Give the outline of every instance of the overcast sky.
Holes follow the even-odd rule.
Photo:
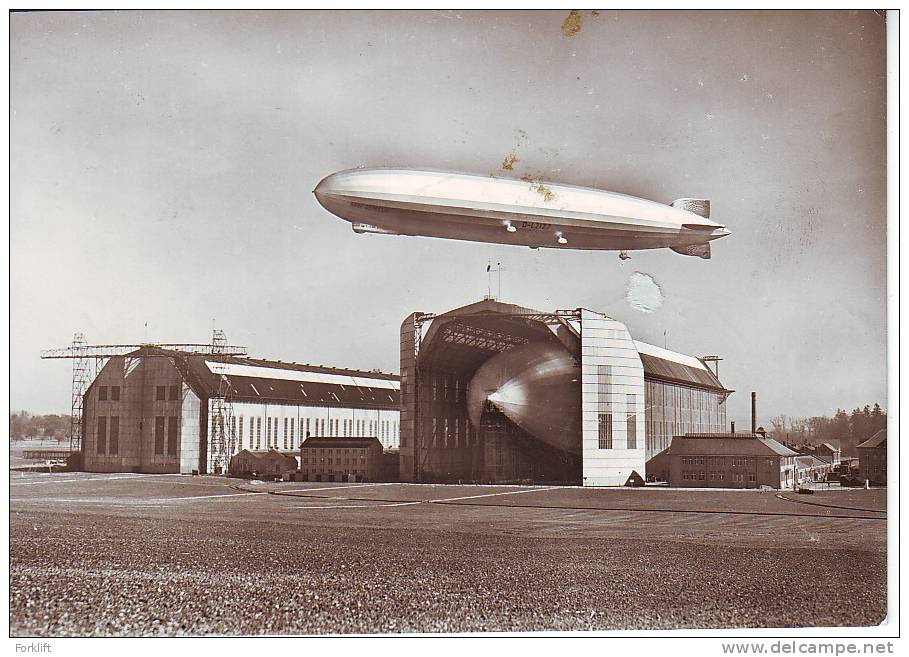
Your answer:
[[[480,299],[487,291],[486,263],[503,263],[502,300],[543,309],[588,307],[625,322],[636,338],[687,353],[721,355],[720,378],[736,392],[729,401],[729,419],[749,417],[749,390],[758,391],[760,422],[780,413],[802,417],[886,399],[885,30],[883,17],[872,12],[581,12],[581,30],[569,37],[561,29],[566,12],[354,12],[335,13],[129,12],[12,14],[11,20],[11,409],[69,413],[70,361],[40,361],[39,349],[67,345],[78,330],[92,343],[208,342],[213,321],[254,356],[398,372],[400,322],[413,310],[441,312]],[[667,203],[686,196],[712,199],[712,217],[734,232],[713,245],[713,260],[685,257],[667,250],[636,252],[624,263],[612,252],[554,251],[355,233],[319,206],[310,191],[329,172],[360,166],[424,167],[501,174],[502,159],[512,152],[518,157],[514,172],[636,195]],[[626,286],[635,271],[653,276],[665,296],[662,308],[646,314],[625,301]]]

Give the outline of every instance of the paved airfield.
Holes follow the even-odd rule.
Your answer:
[[[359,633],[828,626],[877,624],[886,615],[885,490],[834,490],[805,497],[788,492],[308,483],[262,483],[214,477],[72,473],[11,473],[10,631],[13,636]]]

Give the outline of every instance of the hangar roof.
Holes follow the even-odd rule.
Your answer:
[[[639,353],[644,369],[645,377],[685,385],[722,391],[727,391],[712,370],[699,359],[695,357],[671,351],[638,341],[633,341]]]
[[[748,456],[798,456],[798,453],[782,445],[774,439],[752,434],[738,434],[720,433],[718,434],[689,434],[673,437],[667,453],[674,455],[701,455]]]
[[[473,371],[489,356],[533,340],[560,341],[545,324],[560,324],[575,331],[565,311],[550,313],[514,304],[505,303],[491,299],[486,299],[436,315],[423,315],[432,321],[422,341],[420,360],[432,360],[436,368]],[[724,392],[729,392],[710,368],[700,358],[675,352],[639,341],[635,341],[644,369],[645,377],[678,384]]]
[[[218,395],[220,373],[230,383],[232,401],[314,406],[368,408],[397,410],[399,406],[399,376],[389,373],[355,370],[243,357],[193,354],[151,347],[143,347],[127,356],[156,355],[171,357],[191,388],[203,398]]]

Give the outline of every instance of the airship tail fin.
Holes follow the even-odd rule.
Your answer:
[[[710,201],[706,199],[682,198],[676,200],[671,203],[672,207],[696,214],[705,218],[709,218],[710,214]]]
[[[677,247],[669,247],[675,252],[683,255],[699,257],[703,259],[711,259],[711,250],[709,242],[704,244],[700,244]]]

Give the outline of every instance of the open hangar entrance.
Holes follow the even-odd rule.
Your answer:
[[[622,485],[631,480],[640,480],[644,472],[644,388],[642,363],[624,325],[596,312],[580,309],[548,313],[489,299],[441,314],[412,313],[401,327],[401,480],[417,482],[545,482],[592,485]]]

